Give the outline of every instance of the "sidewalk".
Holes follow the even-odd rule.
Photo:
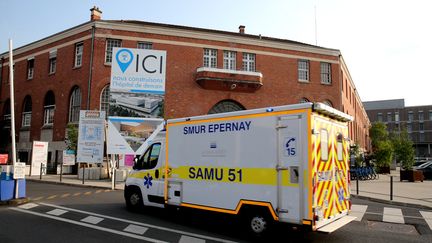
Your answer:
[[[354,197],[372,199],[370,200],[384,201],[387,203],[391,203],[403,205],[419,205],[432,209],[432,181],[414,182],[400,181],[399,167],[395,170],[391,170],[391,174],[386,175],[380,174],[379,179],[371,180],[359,181],[359,194],[357,194],[356,180],[351,181],[351,195]],[[390,202],[390,177],[393,176],[393,200]]]
[[[60,175],[43,175],[41,180],[39,176],[26,176],[26,180],[31,181],[48,183],[59,184],[64,184],[85,187],[105,188],[111,189],[112,187],[112,180],[110,179],[94,180],[85,180],[83,185],[83,183],[82,179],[78,179],[78,175],[64,175],[62,176],[62,180],[60,183]],[[124,182],[119,182],[118,180],[115,184],[115,189],[118,190],[123,190],[124,188]]]
[[[409,206],[410,205],[418,205],[432,209],[432,181],[414,182],[400,181],[399,169],[390,171],[392,172],[388,175],[379,174],[379,179],[371,180],[359,181],[359,194],[357,195],[356,180],[351,181],[351,195],[354,197],[383,202]],[[78,179],[77,175],[62,175],[62,182],[60,182],[60,175],[43,175],[41,181],[39,176],[27,176],[26,179],[31,181],[61,184],[66,184],[78,186],[102,188],[112,188],[112,183],[110,179],[98,180],[85,180],[83,185],[83,181]],[[390,202],[390,176],[393,176],[393,200]],[[124,190],[124,182],[115,182],[115,190]]]

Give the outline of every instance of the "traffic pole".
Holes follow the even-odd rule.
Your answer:
[[[393,176],[390,176],[390,199],[392,202],[393,198]]]
[[[13,68],[14,64],[13,59],[13,48],[12,39],[9,39],[9,70],[10,76],[9,74],[10,88],[10,95],[11,125],[12,147],[12,159],[14,170],[16,166],[16,151],[15,130],[15,124],[14,95],[14,72]],[[15,179],[15,198],[18,198],[18,184],[19,184],[17,179]]]

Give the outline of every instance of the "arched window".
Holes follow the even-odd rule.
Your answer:
[[[108,116],[109,108],[109,102],[110,92],[109,85],[106,85],[103,89],[100,96],[100,111],[105,111],[106,116]]]
[[[79,87],[75,86],[72,90],[70,97],[69,108],[69,122],[78,122],[79,120],[79,115],[81,107],[81,93]]]
[[[28,95],[27,95],[24,100],[23,104],[22,121],[22,127],[27,127],[31,126],[32,108],[32,101],[30,96]]]
[[[333,107],[332,102],[328,100],[324,100],[323,103],[328,106]]]
[[[44,125],[52,125],[54,121],[55,102],[55,97],[53,92],[49,90],[45,96],[44,103]]]
[[[242,105],[235,101],[231,100],[224,100],[219,102],[214,106],[212,107],[208,113],[209,114],[214,114],[218,113],[231,112],[236,111],[245,110],[245,109]]]
[[[309,99],[308,99],[304,97],[300,99],[299,103],[306,103],[310,102]]]

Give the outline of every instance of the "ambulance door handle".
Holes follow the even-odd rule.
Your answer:
[[[277,171],[288,170],[289,168],[290,167],[285,167],[277,165],[276,168]]]
[[[293,183],[299,183],[299,170],[298,172],[299,167],[297,166],[291,166],[290,169],[290,182]]]
[[[159,177],[159,172],[158,168],[155,172],[155,178],[158,179]]]

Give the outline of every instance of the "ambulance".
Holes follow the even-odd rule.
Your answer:
[[[350,198],[349,153],[348,122],[353,121],[352,117],[322,103],[305,103],[299,104],[167,120],[164,129],[148,142],[148,147],[143,155],[137,156],[133,169],[129,174],[125,186],[124,195],[128,209],[136,209],[144,206],[190,208],[237,215],[244,219],[249,230],[258,234],[264,233],[273,222],[281,222],[304,227],[314,231],[331,232],[356,219],[348,214],[351,206]]]

